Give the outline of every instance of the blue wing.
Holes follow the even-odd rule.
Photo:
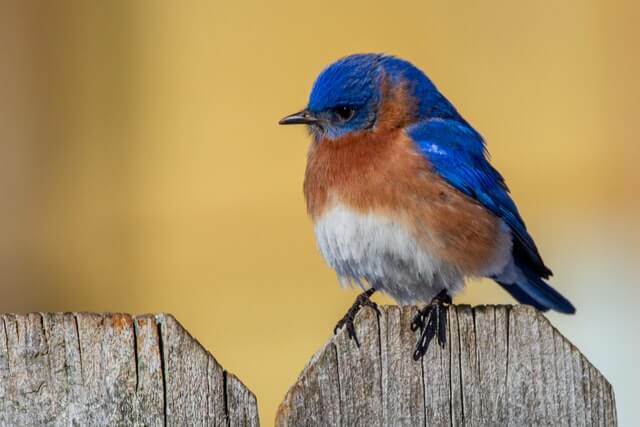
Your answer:
[[[407,133],[415,142],[420,150],[435,170],[447,183],[479,203],[504,221],[513,233],[513,257],[516,265],[527,279],[526,283],[510,284],[499,283],[519,301],[533,305],[541,309],[553,308],[565,312],[571,312],[575,310],[571,304],[541,279],[550,277],[552,273],[545,265],[531,236],[530,236],[505,183],[503,177],[488,163],[484,142],[481,136],[463,120],[438,118],[424,121],[416,124],[407,129]]]

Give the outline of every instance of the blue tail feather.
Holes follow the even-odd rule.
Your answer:
[[[541,311],[547,311],[551,309],[562,313],[575,314],[575,308],[568,300],[555,290],[536,274],[525,266],[521,265],[516,264],[522,272],[524,277],[516,283],[508,284],[496,281],[519,302],[523,304],[531,305]]]
[[[498,281],[495,281],[499,284],[516,300],[521,304],[530,305],[534,307],[538,310],[544,312],[548,312],[549,308],[540,304],[536,300],[531,297],[517,284],[509,284]]]

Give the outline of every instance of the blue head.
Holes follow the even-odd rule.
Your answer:
[[[307,107],[302,111],[283,118],[280,124],[308,124],[314,135],[334,139],[349,133],[373,129],[382,119],[382,106],[385,101],[390,102],[389,95],[396,89],[402,88],[404,95],[390,101],[410,104],[403,107],[410,116],[409,122],[419,121],[431,117],[460,118],[454,108],[440,93],[424,73],[408,62],[395,57],[379,54],[355,54],[341,59],[326,67],[317,78],[312,88]]]

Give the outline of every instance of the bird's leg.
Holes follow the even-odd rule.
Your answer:
[[[433,298],[431,302],[418,312],[411,325],[411,331],[421,330],[421,335],[417,343],[413,356],[416,361],[422,358],[427,351],[430,343],[437,333],[439,345],[443,348],[446,342],[447,305],[453,303],[445,288]]]
[[[370,300],[370,296],[376,291],[374,288],[370,288],[358,296],[343,318],[337,323],[334,329],[334,334],[336,334],[338,330],[344,326],[346,326],[349,338],[353,339],[358,347],[360,346],[355,330],[354,321],[356,315],[362,307],[368,306],[374,309],[379,317],[380,312],[376,303]]]

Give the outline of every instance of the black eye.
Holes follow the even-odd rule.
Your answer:
[[[334,113],[338,119],[345,122],[349,120],[354,116],[355,110],[352,108],[348,106],[338,106],[333,109]]]

